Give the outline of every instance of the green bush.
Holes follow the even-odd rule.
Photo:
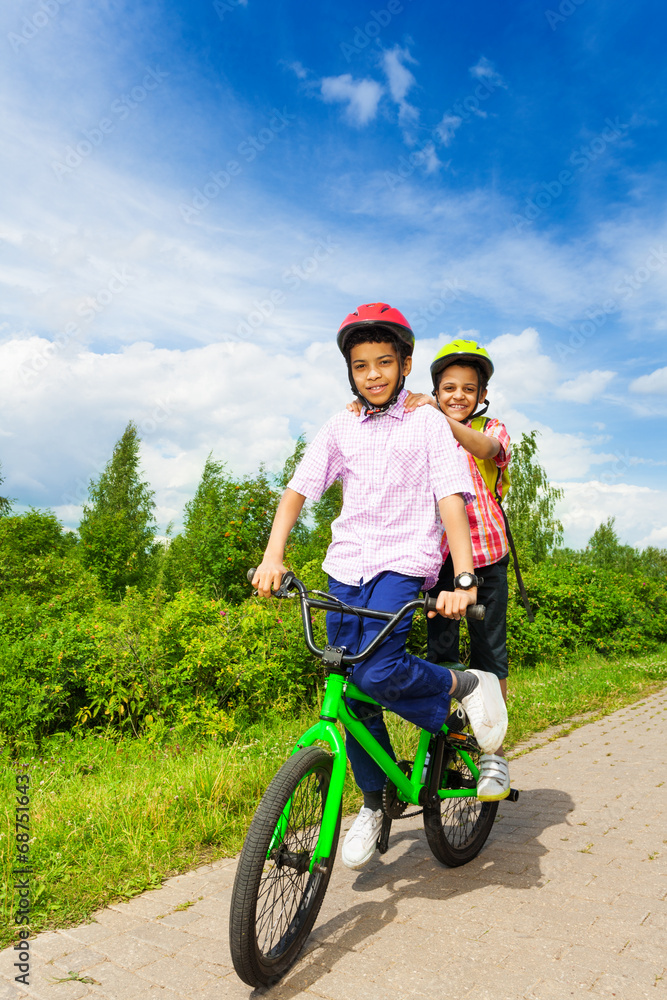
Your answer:
[[[609,656],[634,655],[654,651],[661,642],[667,641],[667,588],[664,579],[648,579],[578,564],[546,561],[528,569],[525,575],[525,582],[536,621],[530,624],[516,588],[510,600],[508,611],[508,646],[510,666],[531,666],[545,659],[552,660],[569,652],[586,648]]]
[[[0,605],[0,631],[6,638],[0,649],[0,733],[11,740],[36,740],[55,731],[106,725],[135,734],[150,727],[190,727],[204,734],[225,733],[258,717],[266,706],[281,713],[293,709],[312,697],[322,670],[304,645],[299,606],[291,601],[265,603],[250,599],[240,605],[226,605],[191,591],[181,591],[169,602],[159,590],[143,594],[131,588],[120,604],[95,596],[91,599],[74,588],[69,594],[31,609],[24,619],[19,597]],[[323,640],[324,615],[314,615],[319,639]],[[71,604],[64,612],[62,597],[69,596]]]

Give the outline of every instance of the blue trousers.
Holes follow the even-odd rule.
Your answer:
[[[413,613],[408,613],[373,655],[355,666],[352,680],[363,692],[408,721],[435,734],[440,729],[449,712],[452,676],[449,670],[408,653],[405,648]],[[393,612],[418,596],[424,579],[387,571],[358,586],[349,586],[329,577],[329,592],[349,605]],[[331,645],[345,645],[348,652],[357,653],[385,626],[383,621],[332,612],[327,612],[327,635]],[[347,751],[357,784],[363,792],[379,791],[383,788],[386,775],[351,735],[347,732]],[[385,750],[395,759],[382,714],[378,709],[365,703],[350,700],[350,706]],[[378,714],[365,718],[369,712]]]

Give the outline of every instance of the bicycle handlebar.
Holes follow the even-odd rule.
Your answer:
[[[285,599],[295,590],[299,595],[306,643],[310,651],[321,659],[325,651],[315,646],[311,617],[308,609],[314,608],[346,614],[353,614],[383,620],[387,623],[371,641],[366,648],[355,654],[345,654],[342,658],[342,663],[350,666],[362,661],[372,654],[394,629],[399,622],[409,611],[420,608],[426,612],[435,609],[436,599],[429,596],[409,602],[395,613],[348,606],[336,601],[309,597],[307,589],[291,570],[282,575],[280,588],[273,595]],[[483,620],[486,608],[482,605],[471,605],[466,610],[466,616],[476,620]],[[246,574],[251,584],[257,570],[254,566]]]
[[[483,605],[475,604],[467,607],[465,611],[465,617],[478,621],[484,620],[486,607]],[[283,589],[284,587],[287,591],[294,589],[291,585],[296,578],[291,570],[281,578],[281,584],[279,590],[274,592],[274,595],[281,598],[287,596]],[[423,600],[419,602],[423,607],[425,613],[437,610],[436,605],[436,598],[427,594]],[[247,571],[247,581],[251,584],[257,570],[255,566]],[[354,609],[355,612],[363,612],[372,617],[369,613],[368,609]],[[384,617],[386,613],[379,613]]]

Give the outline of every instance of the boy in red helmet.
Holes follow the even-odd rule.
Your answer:
[[[393,612],[435,584],[442,560],[439,547],[443,524],[446,529],[455,570],[454,590],[439,593],[438,613],[457,620],[476,599],[470,537],[465,505],[472,497],[471,479],[446,421],[428,406],[406,412],[404,381],[410,371],[414,336],[403,314],[382,302],[360,307],[345,319],[338,332],[338,344],[347,361],[350,383],[363,408],[358,419],[345,409],[325,424],[308,449],[280,501],[265,554],[252,583],[264,597],[281,584],[285,543],[306,499],[317,500],[338,477],[343,481],[344,500],[340,516],[332,523],[332,541],[322,566],[329,575],[329,592],[347,604]],[[353,679],[360,689],[397,714],[435,734],[447,718],[451,694],[463,705],[481,748],[488,753],[502,743],[508,719],[497,678],[484,672],[452,670],[407,653],[405,646],[411,623],[410,613],[372,656],[355,667]],[[384,773],[348,733],[347,747],[355,778],[364,795],[364,804],[345,840],[342,853],[346,866],[359,869],[373,855],[382,822]],[[375,620],[333,613],[327,615],[328,640],[353,652],[367,644],[383,625]],[[366,720],[369,729],[390,754],[392,747],[381,715]]]

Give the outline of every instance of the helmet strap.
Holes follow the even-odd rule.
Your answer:
[[[471,420],[481,416],[485,415],[489,407],[490,400],[487,398],[484,403],[481,409],[474,412],[469,419]]]

